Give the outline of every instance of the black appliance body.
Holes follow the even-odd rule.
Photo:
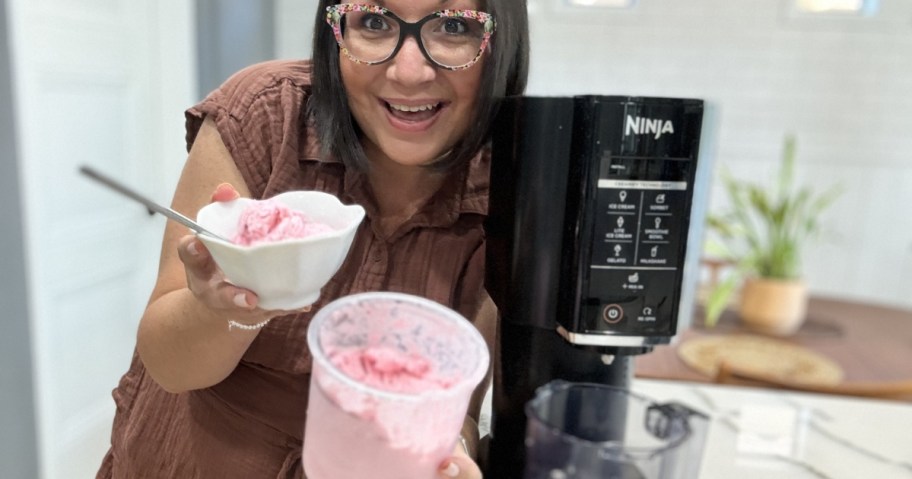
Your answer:
[[[495,355],[491,438],[484,460],[487,478],[507,479],[523,477],[525,421],[524,407],[539,387],[555,379],[629,386],[633,356],[650,352],[655,345],[666,344],[689,323],[697,273],[703,220],[706,168],[697,169],[704,110],[702,100],[589,95],[569,97],[517,97],[505,99],[494,122],[489,215],[486,221],[486,286],[499,311],[498,343]]]

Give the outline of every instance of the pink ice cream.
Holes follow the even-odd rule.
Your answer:
[[[417,354],[409,354],[385,347],[370,347],[366,348],[352,349],[329,353],[329,359],[340,371],[362,384],[385,391],[412,394],[441,389],[447,389],[457,382],[459,378],[447,378],[436,374],[431,361]]]
[[[286,239],[296,239],[333,231],[331,227],[323,223],[312,221],[308,216],[301,212],[293,210],[277,200],[268,199],[251,203],[241,214],[239,218],[237,232],[233,239],[235,243],[246,246],[278,241]]]
[[[436,479],[439,465],[454,452],[473,390],[487,366],[486,348],[480,337],[455,311],[449,319],[442,310],[425,309],[392,299],[356,302],[337,308],[332,304],[320,311],[309,329],[308,343],[314,356],[305,431],[303,462],[308,479]]]
[[[406,430],[390,431],[383,424],[389,417],[382,400],[352,401],[351,391],[341,387],[318,387],[319,379],[312,387],[308,409],[307,436],[319,442],[305,449],[306,474],[312,479],[434,479],[442,459],[450,455],[456,443],[465,408],[464,401],[450,399],[435,407],[429,400],[393,409],[394,422],[431,431],[434,441],[422,441],[420,445],[401,443],[394,436],[404,434],[417,438],[421,433]],[[403,353],[387,347],[367,347],[328,352],[329,361],[344,374],[359,383],[379,390],[402,394],[411,394],[448,389],[458,382],[457,378],[448,378],[436,373],[432,361],[419,355]],[[455,420],[443,419],[448,408],[462,410]]]

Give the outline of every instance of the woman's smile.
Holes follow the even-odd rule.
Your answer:
[[[407,132],[424,132],[431,128],[442,115],[446,107],[447,102],[436,100],[417,100],[385,99],[380,102],[386,109],[388,113],[387,118],[391,126],[395,129]]]

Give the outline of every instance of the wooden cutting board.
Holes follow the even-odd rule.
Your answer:
[[[838,364],[826,357],[802,347],[780,340],[761,336],[745,335],[727,335],[723,336],[709,336],[689,339],[677,346],[677,354],[689,367],[713,379],[716,375],[719,364],[723,361],[735,369],[747,372],[754,372],[786,380],[808,384],[827,385],[839,384],[843,380],[844,374],[842,369]]]

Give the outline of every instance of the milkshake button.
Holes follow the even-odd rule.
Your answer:
[[[624,316],[624,311],[618,304],[612,304],[605,307],[602,314],[604,321],[610,324],[615,324],[622,320]]]

